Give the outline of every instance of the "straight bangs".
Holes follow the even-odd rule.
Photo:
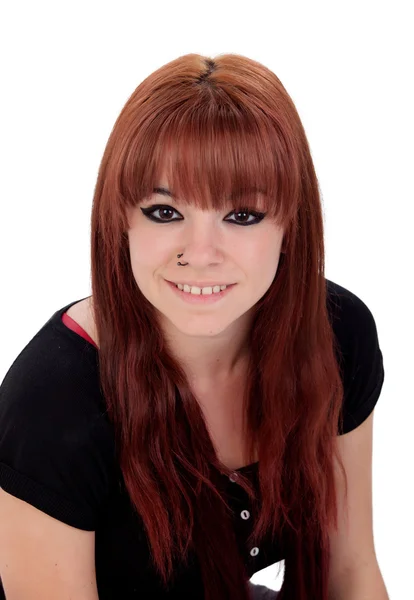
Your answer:
[[[122,190],[129,190],[127,202],[134,206],[154,193],[154,189],[167,185],[174,201],[195,206],[204,210],[251,209],[265,212],[282,227],[286,229],[297,211],[301,193],[301,176],[302,168],[299,148],[292,147],[292,135],[277,124],[277,115],[267,114],[257,108],[250,97],[243,105],[241,99],[232,97],[221,90],[215,94],[200,87],[184,100],[180,99],[172,105],[160,96],[152,110],[147,111],[147,121],[142,121],[133,141],[136,162],[132,164],[134,153],[127,149],[130,163],[123,161],[125,167],[120,174]]]

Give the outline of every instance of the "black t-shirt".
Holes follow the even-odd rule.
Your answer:
[[[116,459],[113,433],[105,411],[105,402],[100,390],[98,372],[99,349],[63,324],[61,317],[77,300],[56,311],[15,359],[0,387],[0,487],[51,516],[73,527],[96,532],[95,552],[96,574],[100,600],[158,599],[191,597],[203,598],[201,574],[195,558],[190,567],[179,574],[174,588],[168,593],[164,592],[150,562],[150,550],[140,518],[133,512]],[[371,413],[379,397],[384,379],[383,362],[373,315],[365,304],[356,295],[327,279],[327,304],[334,332],[338,341],[343,364],[344,400],[344,429],[337,434],[348,433],[362,423]],[[251,529],[253,518],[248,497],[238,484],[236,471],[230,478],[223,476],[223,482],[234,511],[234,526],[239,546],[250,575],[284,558],[281,546],[269,537],[259,548],[248,548],[246,541]],[[257,485],[257,463],[240,469]]]

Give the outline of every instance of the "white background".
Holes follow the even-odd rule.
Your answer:
[[[374,534],[378,560],[391,600],[407,599],[413,592],[412,572],[414,568],[413,403],[413,184],[413,21],[409,14],[410,2],[315,2],[211,1],[207,3],[102,1],[50,2],[15,1],[1,4],[0,22],[1,66],[0,125],[1,179],[0,183],[1,333],[0,380],[21,350],[58,308],[90,294],[89,230],[91,204],[98,168],[110,130],[129,95],[146,76],[169,61],[191,51],[209,56],[235,51],[261,62],[275,72],[295,102],[308,137],[322,192],[326,238],[326,276],[358,295],[368,305],[375,318],[385,366],[385,380],[374,423]],[[253,581],[279,589],[283,574],[274,582],[275,566],[256,574]]]

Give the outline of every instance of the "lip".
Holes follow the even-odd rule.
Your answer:
[[[211,304],[215,303],[219,301],[229,294],[233,288],[236,284],[230,284],[226,289],[219,292],[206,295],[200,294],[193,294],[179,290],[174,283],[167,280],[165,281],[174,293],[185,302],[198,305]]]

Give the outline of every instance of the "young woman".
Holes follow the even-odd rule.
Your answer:
[[[275,74],[257,62],[235,54],[210,59],[192,53],[170,62],[145,79],[130,97],[115,123],[103,156],[93,200],[91,230],[92,295],[60,307],[20,353],[3,380],[0,391],[0,569],[7,600],[73,598],[80,600],[178,599],[243,600],[254,597],[275,597],[277,593],[248,583],[253,573],[284,559],[284,581],[277,600],[321,600],[362,597],[357,590],[386,596],[375,554],[372,529],[371,466],[373,411],[384,381],[383,363],[373,314],[357,295],[324,277],[323,217],[317,179],[306,136],[293,102]]]

